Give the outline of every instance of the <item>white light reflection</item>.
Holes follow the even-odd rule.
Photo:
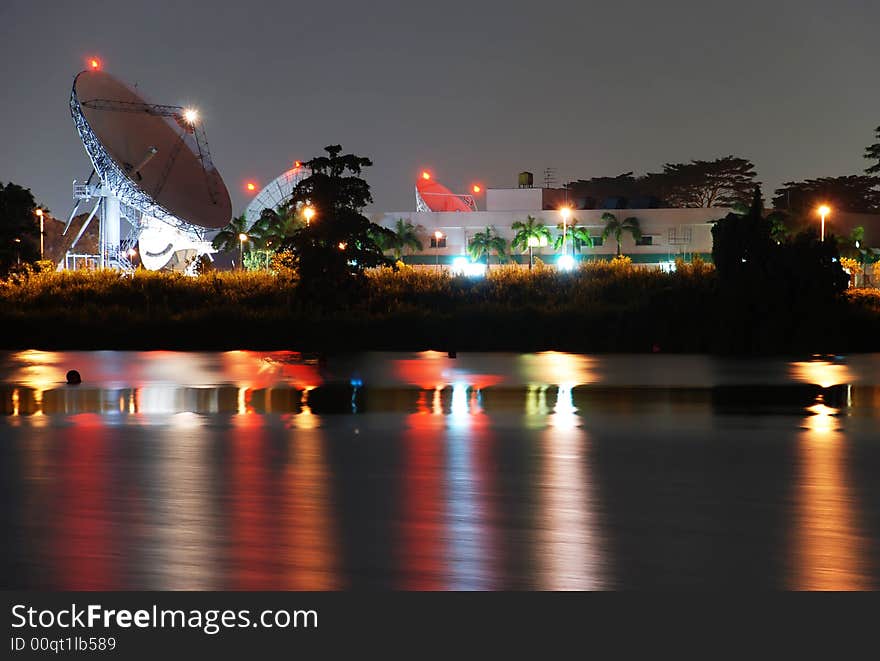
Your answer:
[[[153,540],[153,550],[148,556],[158,584],[155,589],[196,590],[219,590],[219,559],[216,555],[218,544],[211,501],[212,487],[218,477],[211,472],[212,462],[208,461],[211,438],[205,433],[201,416],[191,413],[177,413],[169,418],[170,427],[154,433],[156,464],[155,486],[159,493],[151,501],[159,504],[159,509],[151,512],[152,534],[147,535],[147,540]]]
[[[448,550],[450,575],[448,588],[452,590],[475,590],[488,588],[485,565],[487,559],[485,538],[488,533],[489,522],[485,521],[485,513],[479,503],[480,485],[472,460],[474,444],[481,442],[472,428],[475,415],[481,414],[475,392],[472,398],[474,411],[469,406],[468,383],[456,382],[453,386],[450,413],[448,417],[447,452],[447,487],[446,492],[447,530],[449,535]]]
[[[571,384],[561,384],[558,389],[556,404],[547,429],[542,436],[542,453],[544,457],[539,488],[540,510],[543,526],[539,528],[538,555],[541,560],[539,580],[539,588],[549,590],[588,590],[601,589],[603,585],[601,578],[602,563],[598,546],[599,539],[595,519],[595,499],[590,475],[587,468],[588,444],[587,434],[580,426],[576,408],[573,402]]]
[[[597,359],[585,356],[550,351],[533,354],[524,354],[518,358],[523,374],[529,383],[544,384],[555,384],[566,383],[574,385],[580,385],[589,384],[597,381],[596,365]]]

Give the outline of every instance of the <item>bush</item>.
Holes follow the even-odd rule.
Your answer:
[[[305,295],[293,271],[285,267],[273,272],[208,272],[197,277],[142,271],[127,276],[113,271],[42,272],[27,268],[0,282],[0,345],[4,348],[274,348],[333,351],[369,349],[400,349],[625,351],[756,352],[877,350],[880,333],[880,292],[850,289],[844,297],[817,300],[813,306],[798,307],[785,300],[755,301],[733,298],[721,292],[714,267],[701,261],[679,262],[673,273],[636,266],[627,261],[589,261],[568,273],[541,264],[530,270],[512,266],[493,267],[485,278],[470,278],[432,269],[369,269],[355,287],[342,292],[346,305],[326,305]]]

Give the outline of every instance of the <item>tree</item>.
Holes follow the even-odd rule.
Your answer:
[[[617,256],[621,255],[621,242],[623,234],[629,233],[635,241],[639,240],[642,235],[639,223],[636,217],[629,217],[620,222],[614,214],[605,212],[601,217],[605,224],[602,235],[604,240],[613,235],[617,245]]]
[[[484,231],[475,233],[468,243],[468,253],[473,260],[477,262],[484,254],[486,258],[487,269],[490,264],[490,256],[493,251],[498,256],[499,262],[503,261],[507,259],[507,251],[508,245],[506,240],[501,236],[497,232],[493,226],[489,226]]]
[[[400,260],[405,252],[409,250],[416,251],[423,251],[423,244],[420,237],[423,231],[422,226],[414,226],[410,220],[398,219],[393,230],[389,233],[376,233],[375,238],[376,242],[384,251],[391,250],[396,260]]]
[[[248,232],[248,225],[246,217],[243,213],[242,215],[232,218],[228,224],[218,232],[212,243],[213,247],[221,252],[227,253],[240,250],[240,234]]]
[[[266,250],[276,250],[283,242],[294,234],[304,223],[300,213],[288,202],[284,202],[275,209],[263,209],[258,219],[250,229],[249,234],[253,242],[254,246]]]
[[[863,226],[857,226],[852,229],[848,237],[838,237],[838,247],[841,255],[851,258],[860,260],[865,253],[864,244],[865,230]]]
[[[871,174],[880,174],[880,126],[875,131],[875,137],[878,141],[876,143],[866,148],[865,158],[878,161],[874,165],[870,166],[866,169],[866,173]]]
[[[315,300],[322,303],[342,302],[353,291],[352,286],[359,282],[364,269],[381,265],[393,265],[392,261],[385,257],[375,238],[381,235],[387,236],[393,233],[373,223],[361,212],[372,200],[369,184],[360,176],[364,168],[372,165],[370,159],[350,154],[343,154],[341,145],[325,146],[326,156],[318,156],[303,164],[310,175],[297,183],[292,192],[289,202],[293,209],[308,206],[314,210],[314,216],[310,222],[299,227],[281,245],[292,252],[303,292],[315,295]]]
[[[731,207],[739,203],[748,203],[751,193],[756,185],[754,164],[749,160],[730,155],[710,161],[693,160],[688,163],[666,163],[662,173],[650,173],[646,176],[645,187],[657,190],[658,195],[664,199],[667,204],[673,207]]]
[[[745,274],[751,274],[768,267],[773,246],[778,244],[773,237],[773,224],[763,217],[763,204],[760,189],[756,185],[752,203],[747,213],[743,214],[733,212],[715,223],[712,228],[713,245],[712,252],[713,259],[719,278],[724,281],[742,281]]]
[[[774,208],[787,210],[796,215],[805,216],[815,213],[815,209],[821,204],[829,204],[834,210],[861,213],[873,213],[880,212],[880,192],[875,188],[880,182],[880,178],[866,175],[848,175],[850,176],[826,177],[796,182],[786,182],[783,187],[776,190],[773,200]]]
[[[589,233],[588,229],[580,225],[577,219],[572,219],[572,222],[563,227],[563,223],[558,223],[557,228],[560,232],[557,236],[554,242],[554,248],[558,253],[564,250],[563,241],[572,246],[572,253],[579,253],[583,248],[587,247],[591,248],[595,245],[593,238]]]
[[[635,177],[632,172],[627,172],[614,177],[604,176],[570,182],[566,186],[572,198],[578,200],[578,207],[587,209],[602,208],[609,208],[605,205],[612,205],[616,208],[636,205],[640,207],[652,208],[660,205],[660,190],[655,190],[654,181],[646,177]]]
[[[525,221],[517,221],[513,223],[511,227],[515,234],[510,246],[523,252],[529,251],[529,268],[531,271],[533,264],[533,248],[539,246],[548,244],[551,238],[550,230],[545,225],[532,216],[528,215]]]
[[[10,182],[4,186],[0,181],[0,274],[6,274],[10,267],[19,262],[33,262],[39,259],[39,224],[35,215],[37,206],[30,190]]]
[[[743,215],[732,213],[715,223],[712,229],[713,241],[712,255],[720,283],[726,292],[734,294],[738,299],[758,306],[759,315],[782,313],[787,306],[801,307],[831,300],[848,286],[849,278],[840,266],[837,241],[832,238],[821,242],[814,228],[778,242],[773,238],[773,222],[764,217],[760,190],[756,187],[749,212]]]
[[[791,235],[791,231],[789,227],[791,221],[786,213],[780,210],[774,210],[765,218],[770,225],[770,237],[778,244],[787,239]]]

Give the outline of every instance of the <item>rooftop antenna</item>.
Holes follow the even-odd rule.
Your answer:
[[[544,180],[544,188],[554,188],[557,183],[557,173],[556,168],[552,167],[546,167],[543,172]]]

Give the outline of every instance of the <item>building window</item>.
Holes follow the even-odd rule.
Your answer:
[[[430,248],[447,248],[447,240],[445,236],[438,238],[432,236],[430,240]]]
[[[638,246],[648,246],[653,245],[653,236],[649,235],[643,235],[634,243]]]
[[[603,237],[601,235],[597,236],[591,236],[592,241],[594,247],[599,247],[603,245],[604,241]]]

